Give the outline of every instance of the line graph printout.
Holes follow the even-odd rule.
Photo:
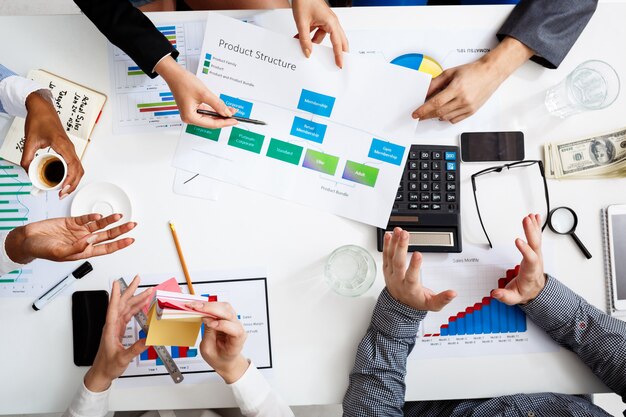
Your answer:
[[[319,47],[309,59],[304,57],[297,40],[216,14],[209,14],[205,38],[197,73],[199,78],[208,85],[231,107],[236,108],[240,116],[263,120],[268,125],[260,126],[241,123],[233,128],[210,130],[188,125],[183,129],[173,163],[175,167],[321,209],[365,223],[381,227],[386,226],[417,122],[410,117],[414,104],[423,102],[430,80],[429,75],[356,55],[345,54],[344,69],[336,68],[331,48]]]
[[[546,352],[558,350],[558,346],[516,306],[508,306],[490,297],[490,290],[504,287],[515,275],[513,269],[522,257],[514,252],[492,249],[493,253],[487,249],[471,248],[460,254],[449,255],[440,263],[425,260],[421,272],[421,278],[424,286],[436,292],[452,289],[457,292],[457,297],[440,312],[429,312],[420,327],[415,348],[409,357],[413,359],[477,356],[525,353]]]
[[[183,124],[180,118],[179,112],[173,96],[164,80],[160,77],[150,78],[135,64],[133,60],[120,49],[111,44],[109,49],[114,110],[113,129],[115,134],[139,133],[165,129],[180,128]],[[157,24],[157,28],[179,52],[178,63],[194,74],[198,65],[204,32],[205,21],[191,21],[185,22]]]

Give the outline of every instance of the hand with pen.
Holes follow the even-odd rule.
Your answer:
[[[134,229],[137,223],[131,222],[106,230],[104,229],[122,218],[122,214],[113,214],[104,218],[99,214],[89,214],[77,217],[56,218],[31,223],[15,228],[8,233],[5,243],[6,253],[12,261],[23,264],[28,263],[38,258],[56,261],[70,261],[89,258],[113,253],[130,245],[134,242],[133,238],[114,239]]]

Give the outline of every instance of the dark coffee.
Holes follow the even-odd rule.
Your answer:
[[[47,160],[43,163],[40,171],[40,175],[41,181],[49,187],[54,187],[60,183],[63,179],[65,175],[65,168],[62,161],[53,158]]]

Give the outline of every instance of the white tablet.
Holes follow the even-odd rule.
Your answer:
[[[626,205],[614,205],[608,207],[607,212],[608,230],[611,271],[612,299],[613,304],[616,310],[622,310],[626,311]]]

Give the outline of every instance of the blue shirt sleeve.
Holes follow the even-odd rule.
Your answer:
[[[12,71],[1,64],[0,65],[0,82],[6,78],[17,74]],[[0,113],[6,113],[4,106],[1,100],[0,101]]]

